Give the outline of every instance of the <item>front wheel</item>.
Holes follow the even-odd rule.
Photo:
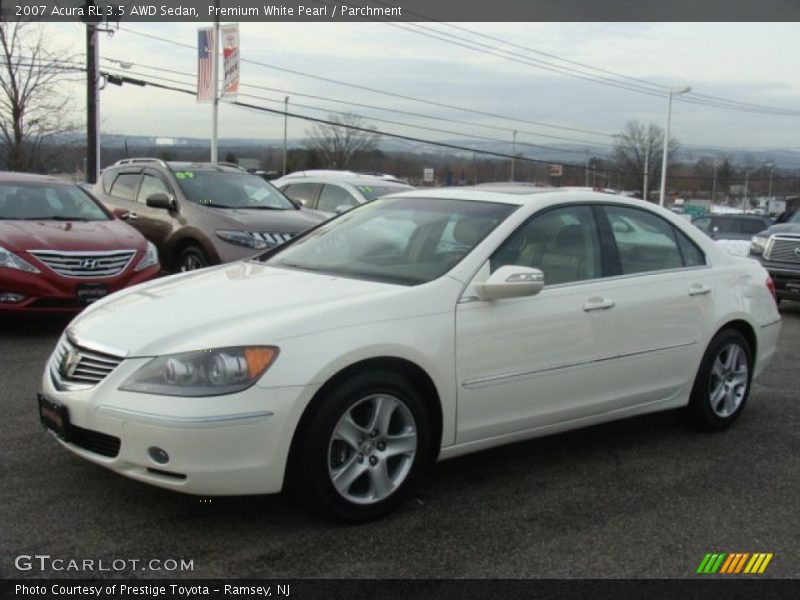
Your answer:
[[[199,246],[193,245],[189,245],[182,249],[177,257],[175,267],[175,272],[186,272],[204,268],[209,265],[209,260],[206,254]]]
[[[304,437],[298,475],[311,500],[324,511],[339,519],[350,522],[362,522],[380,517],[390,512],[406,497],[419,473],[428,462],[430,454],[430,430],[428,413],[420,393],[408,380],[390,371],[373,371],[358,375],[336,387],[322,399]]]
[[[724,329],[713,338],[704,356],[693,387],[687,412],[691,422],[700,428],[713,431],[726,429],[735,421],[744,409],[749,393],[752,377],[752,351],[748,342],[741,333],[733,329]]]

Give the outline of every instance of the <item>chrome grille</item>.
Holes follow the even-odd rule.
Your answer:
[[[765,259],[784,262],[800,263],[800,237],[791,237],[773,236],[769,245],[764,254]]]
[[[122,357],[115,356],[86,349],[73,343],[65,336],[54,352],[50,366],[52,374],[56,382],[63,384],[76,384],[80,387],[90,387],[102,381],[121,363]]]
[[[266,241],[271,246],[275,246],[284,243],[292,238],[297,234],[291,233],[279,233],[257,232],[250,232],[254,237]]]
[[[102,252],[77,252],[38,250],[29,252],[36,258],[58,274],[69,277],[84,278],[112,277],[125,270],[135,254],[135,250],[126,250]]]

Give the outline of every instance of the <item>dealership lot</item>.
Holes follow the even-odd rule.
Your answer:
[[[57,320],[0,321],[0,519],[0,576],[104,576],[111,572],[16,571],[16,556],[42,554],[69,560],[191,560],[195,569],[185,573],[123,569],[119,574],[140,577],[179,576],[300,577],[691,577],[706,552],[774,552],[766,576],[800,577],[800,530],[796,527],[800,480],[800,410],[796,358],[800,352],[800,303],[785,303],[779,354],[755,386],[744,415],[728,433],[708,434],[691,431],[672,413],[657,414],[492,450],[437,464],[411,501],[387,519],[361,526],[344,526],[323,519],[283,497],[199,498],[180,495],[134,482],[67,453],[39,428],[35,397],[43,366],[65,322]]]

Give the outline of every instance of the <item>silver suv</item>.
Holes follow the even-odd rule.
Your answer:
[[[303,206],[323,212],[329,215],[340,213],[353,207],[373,200],[379,197],[394,193],[411,190],[413,187],[389,175],[361,174],[349,171],[323,170],[297,171],[271,182],[295,202]]]
[[[279,244],[326,219],[327,215],[295,205],[271,184],[235,165],[220,163],[167,162],[151,158],[123,159],[105,169],[92,192],[120,218],[125,220],[156,245],[165,267],[172,271],[186,271],[249,257]]]

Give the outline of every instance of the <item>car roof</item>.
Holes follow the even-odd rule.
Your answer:
[[[453,187],[449,188],[426,188],[400,192],[386,196],[386,198],[415,198],[450,199],[507,204],[520,206],[533,203],[544,203],[555,199],[561,202],[570,203],[577,203],[589,201],[602,201],[633,206],[652,205],[641,200],[618,195],[596,192],[588,192],[567,190],[561,191],[557,188],[536,189],[527,193],[517,192],[512,193],[481,189],[477,187]]]
[[[0,171],[0,182],[13,183],[46,183],[53,184],[74,185],[72,182],[59,179],[53,176],[9,171]]]
[[[349,171],[323,170],[308,170],[306,171],[297,171],[274,180],[277,183],[311,182],[312,183],[323,182],[321,183],[332,182],[348,183],[352,185],[402,185],[412,187],[408,184],[390,175],[380,174],[360,173]]]

